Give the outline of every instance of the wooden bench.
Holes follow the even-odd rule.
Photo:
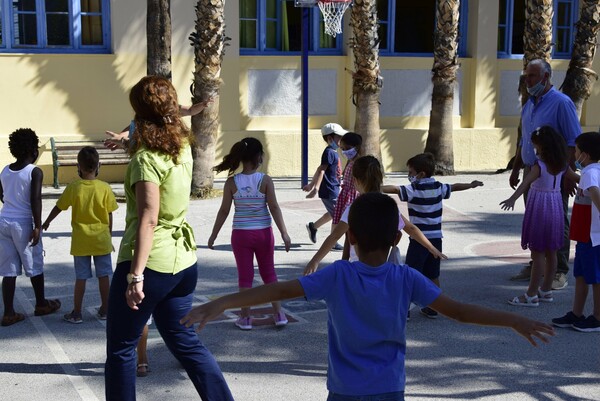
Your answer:
[[[52,157],[53,161],[53,187],[59,189],[58,172],[60,166],[77,166],[77,156],[79,152],[83,147],[88,146],[94,147],[98,152],[101,165],[127,165],[129,162],[129,157],[124,149],[118,149],[113,151],[105,147],[102,141],[68,141],[58,140],[52,137],[50,140],[51,144]]]

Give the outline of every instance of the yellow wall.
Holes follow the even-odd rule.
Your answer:
[[[3,78],[0,82],[0,108],[3,112],[0,122],[0,165],[13,161],[6,145],[9,133],[20,127],[31,127],[38,133],[43,147],[39,164],[45,172],[45,184],[51,183],[52,175],[49,138],[53,136],[65,139],[103,139],[105,130],[118,130],[127,124],[132,114],[127,97],[129,88],[145,74],[146,41],[145,34],[145,0],[111,1],[112,54],[81,55],[67,54],[0,54],[0,68]],[[518,116],[501,116],[499,109],[500,77],[504,71],[521,71],[522,60],[496,58],[498,3],[485,0],[469,0],[467,57],[461,60],[461,114],[454,117],[454,134],[455,167],[457,171],[495,170],[504,167],[514,153]],[[224,82],[221,92],[221,134],[218,141],[217,159],[221,159],[234,142],[246,136],[255,136],[264,143],[266,151],[265,170],[273,176],[298,176],[300,172],[300,116],[250,116],[248,110],[248,70],[300,70],[299,56],[239,57],[238,2],[229,0],[224,7],[228,34],[232,39],[226,53],[221,74]],[[351,77],[344,69],[353,69],[352,56],[310,57],[310,69],[335,69],[338,89],[335,115],[312,116],[309,121],[309,170],[314,172],[324,145],[318,128],[334,120],[350,130],[354,126],[355,110],[351,102]],[[380,117],[382,154],[386,171],[404,171],[406,159],[423,150],[428,127],[428,116]],[[171,0],[173,27],[172,57],[173,65],[173,80],[182,104],[190,104],[189,86],[193,77],[193,53],[187,36],[194,30],[194,3],[187,0]],[[430,70],[433,62],[430,57],[381,57],[381,70]],[[592,111],[600,109],[600,86],[595,84],[591,98],[585,104],[582,119],[584,130],[598,129],[600,116]],[[120,182],[124,168],[106,166],[101,169],[100,179]],[[63,167],[60,171],[60,182],[67,182],[75,178],[75,168]],[[552,66],[557,70],[567,70],[568,60],[555,60]],[[402,97],[402,88],[383,88],[396,91]],[[598,60],[593,67],[598,70]]]

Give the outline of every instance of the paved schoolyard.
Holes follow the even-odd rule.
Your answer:
[[[586,334],[560,328],[550,344],[535,348],[510,330],[462,325],[443,317],[431,321],[415,312],[407,328],[408,347],[406,400],[600,400],[600,333]],[[70,216],[69,212],[60,214],[44,237],[46,256],[46,291],[48,297],[61,299],[63,306],[58,314],[33,318],[34,297],[28,280],[24,276],[17,279],[16,309],[28,313],[26,321],[0,330],[0,400],[21,401],[62,400],[103,401],[104,323],[94,318],[94,308],[100,304],[96,279],[89,280],[84,305],[84,323],[76,326],[62,321],[62,315],[71,309],[74,278],[70,253]],[[520,227],[523,205],[518,203],[516,212],[503,212],[497,204],[509,196],[508,174],[476,174],[442,178],[443,182],[469,182],[475,179],[484,181],[485,187],[455,193],[444,205],[444,252],[451,258],[442,264],[441,284],[445,293],[459,300],[523,314],[546,322],[570,309],[574,288],[572,279],[568,288],[556,293],[555,302],[535,308],[516,308],[506,304],[508,299],[523,292],[526,283],[507,280],[527,259],[527,253],[520,249]],[[249,332],[242,332],[233,325],[235,311],[228,312],[220,321],[209,324],[200,336],[219,361],[236,400],[324,400],[326,396],[327,343],[326,314],[323,304],[292,300],[282,304],[292,323],[278,331],[265,319],[262,325]],[[224,225],[213,251],[205,247],[221,199],[192,201],[189,219],[196,232],[200,270],[196,298],[200,302],[237,290],[237,273],[229,244],[230,220]],[[281,280],[297,278],[327,233],[319,232],[317,245],[309,243],[304,225],[325,211],[318,200],[305,200],[298,180],[276,180],[277,193],[293,244],[290,253],[283,252],[277,231],[276,265]],[[150,332],[149,353],[152,371],[149,376],[138,380],[138,401],[199,399],[185,373],[165,348],[153,327]],[[114,214],[115,228],[114,244],[117,249],[124,226],[124,204]],[[49,213],[59,192],[44,187],[43,219]],[[387,183],[407,183],[406,176],[400,174],[387,177]],[[333,261],[340,253],[329,253],[324,263]],[[402,253],[406,250],[407,240],[405,235],[401,242]],[[587,313],[592,309],[588,299]]]

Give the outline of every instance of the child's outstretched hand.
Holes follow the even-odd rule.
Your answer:
[[[201,305],[194,308],[186,315],[179,322],[187,327],[189,327],[196,323],[200,323],[196,329],[197,332],[199,332],[203,329],[207,322],[214,319],[220,315],[224,310],[220,305],[219,298],[217,300],[207,303]]]
[[[286,233],[281,235],[284,243],[286,252],[290,252],[289,251],[291,247],[291,240],[288,234]]]
[[[51,223],[45,222],[41,225],[43,226],[41,227],[43,231],[47,231],[48,227],[49,229],[49,224]]]
[[[309,262],[305,268],[303,274],[304,276],[309,275],[313,273],[318,269],[318,265],[317,263]]]
[[[510,198],[500,202],[500,203],[502,210],[513,210],[514,208],[515,200],[511,198]]]
[[[214,243],[216,239],[216,236],[211,235],[208,241],[207,247],[211,249],[214,250]]]
[[[483,182],[476,180],[475,180],[471,182],[471,188],[474,188],[485,185],[483,183]]]
[[[546,336],[554,336],[555,334],[553,327],[543,322],[535,321],[521,316],[517,319],[516,319],[512,327],[515,331],[527,339],[532,345],[537,347],[537,343],[535,338],[536,336],[540,342],[549,343],[549,338]]]

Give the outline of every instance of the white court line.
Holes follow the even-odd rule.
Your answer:
[[[50,351],[54,358],[61,366],[76,391],[79,395],[82,401],[100,401],[87,384],[83,378],[74,367],[58,341],[40,317],[33,317],[34,311],[34,306],[27,298],[21,289],[17,288],[15,295],[23,310],[27,311],[27,315],[32,316],[29,320],[36,329],[45,345]]]

